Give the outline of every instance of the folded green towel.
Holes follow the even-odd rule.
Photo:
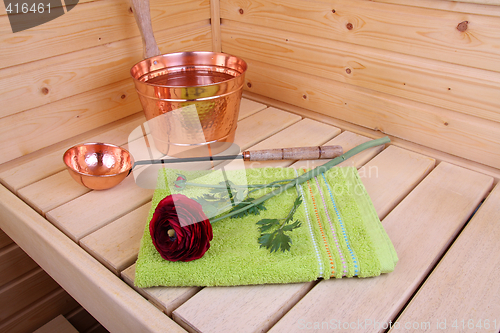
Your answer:
[[[260,232],[256,222],[264,218],[284,218],[293,205],[298,191],[295,187],[266,201],[264,210],[258,215],[248,215],[242,218],[227,218],[213,224],[213,238],[210,248],[202,258],[187,262],[172,262],[163,260],[152,243],[148,223],[145,229],[136,266],[135,284],[139,287],[166,286],[221,286],[315,281],[319,278],[364,277],[375,276],[393,271],[398,259],[392,243],[385,232],[355,168],[333,168],[298,187],[304,199],[293,217],[303,222],[301,226],[289,233],[292,240],[291,251],[270,253],[268,249],[259,247]],[[263,184],[282,179],[292,179],[306,171],[289,168],[246,169],[246,180],[241,178],[241,171],[228,171],[231,181],[252,184]],[[159,201],[173,192],[160,185],[174,182],[178,173],[166,169],[160,172],[159,187],[155,192],[148,220],[149,221]],[[181,193],[192,198],[208,192],[206,188],[187,187]],[[210,174],[203,181],[210,182]],[[189,179],[194,175],[184,173]]]

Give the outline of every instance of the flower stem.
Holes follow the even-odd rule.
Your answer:
[[[210,221],[212,223],[240,213],[273,197],[284,192],[293,186],[297,186],[325,172],[349,158],[367,149],[390,142],[390,140],[387,136],[382,138],[366,142],[357,146],[340,156],[333,159],[328,162],[313,169],[301,175],[287,183],[282,185],[265,195],[252,201],[250,205],[221,216]]]

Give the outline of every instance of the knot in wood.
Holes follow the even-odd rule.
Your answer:
[[[347,68],[346,71],[347,74],[351,74],[351,69],[349,68]]]
[[[47,87],[43,87],[41,90],[42,94],[47,95],[49,93],[49,89]]]
[[[460,23],[457,26],[457,30],[461,32],[465,32],[466,31],[468,27],[468,23],[469,23],[468,21],[464,21]]]
[[[244,14],[244,10],[241,8],[240,7],[239,12],[240,14]]]
[[[353,24],[352,23],[348,23],[347,22],[346,27],[348,30],[352,30],[353,28]]]
[[[253,87],[252,86],[251,82],[247,82],[247,87],[249,88]]]

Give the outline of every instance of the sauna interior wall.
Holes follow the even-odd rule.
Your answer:
[[[497,168],[500,164],[500,0],[465,0],[461,2],[438,0],[307,0],[220,0],[222,50],[245,58],[249,64],[246,87],[249,91],[386,133],[400,138]]]
[[[4,7],[0,4],[0,169],[16,163],[15,159],[33,152],[40,155],[51,151],[49,146],[79,134],[81,141],[86,142],[83,133],[138,113],[142,110],[129,75],[130,67],[142,59],[142,43],[128,0],[80,0],[76,7],[62,16],[40,26],[13,34]],[[80,331],[95,330],[98,323],[5,234],[0,229],[0,332],[31,332],[61,313]],[[151,7],[153,26],[162,53],[190,50],[212,50],[212,39],[210,21],[210,0],[151,0]]]

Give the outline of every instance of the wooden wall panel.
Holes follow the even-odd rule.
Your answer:
[[[412,6],[428,8],[465,13],[493,16],[500,16],[500,0],[424,0],[369,0],[375,2],[388,3],[395,4]]]
[[[12,244],[0,250],[0,287],[1,287],[8,283],[17,279],[21,276],[34,269],[39,266],[16,244]]]
[[[339,81],[409,99],[500,122],[500,73],[483,70],[376,49],[301,34],[293,33],[225,20],[222,26],[222,37],[225,52],[283,67]]]
[[[246,89],[252,92],[296,105],[311,110],[379,131],[458,156],[500,169],[500,123],[486,120],[382,93],[280,67],[255,61],[249,60],[249,70],[245,77],[251,87]]]
[[[264,26],[274,29],[290,31],[366,46],[453,63],[490,70],[500,71],[500,17],[455,12],[425,8],[397,5],[361,0],[331,0],[327,2],[292,0],[222,0],[221,5],[221,18]],[[460,32],[457,25],[467,21],[466,29]]]
[[[46,273],[41,268],[37,268],[12,282],[0,288],[0,322],[5,320],[32,303],[38,300],[61,287]]]
[[[140,36],[108,44],[21,65],[0,70],[0,99],[4,104],[0,111],[0,118],[25,110],[43,105],[66,98],[73,95],[101,87],[130,78],[130,69],[134,64],[142,59],[142,44]],[[159,31],[154,33],[161,51],[166,53],[171,52],[211,49],[210,21],[206,20],[183,26]]]
[[[73,10],[49,22],[33,28],[13,34],[7,15],[0,16],[0,44],[2,48],[0,55],[0,68],[7,67],[101,45],[140,35],[128,0],[100,0],[91,2],[78,4]],[[172,0],[167,3],[160,0],[151,0],[151,12],[153,29],[157,31],[187,24],[210,18],[210,7],[209,0]]]
[[[142,57],[142,44],[139,37],[69,54],[1,70],[0,75],[4,72],[8,73],[7,77],[0,78],[0,99],[6,103],[1,113],[15,113],[0,119],[0,127],[4,129],[0,135],[0,163],[29,153],[140,111],[141,107],[130,76],[130,68]],[[212,50],[211,30],[207,20],[196,24],[165,30],[158,33],[160,49],[164,52],[173,52],[189,50]],[[45,87],[50,92],[46,95],[42,92]],[[22,98],[30,94],[33,98]],[[32,108],[24,112],[23,108]]]
[[[0,228],[0,249],[1,249],[13,243],[13,242]]]
[[[0,323],[0,332],[25,333],[34,331],[45,324],[51,319],[61,314],[66,315],[79,306],[79,304],[66,292],[62,289],[55,290],[56,291],[18,312],[7,320]]]

